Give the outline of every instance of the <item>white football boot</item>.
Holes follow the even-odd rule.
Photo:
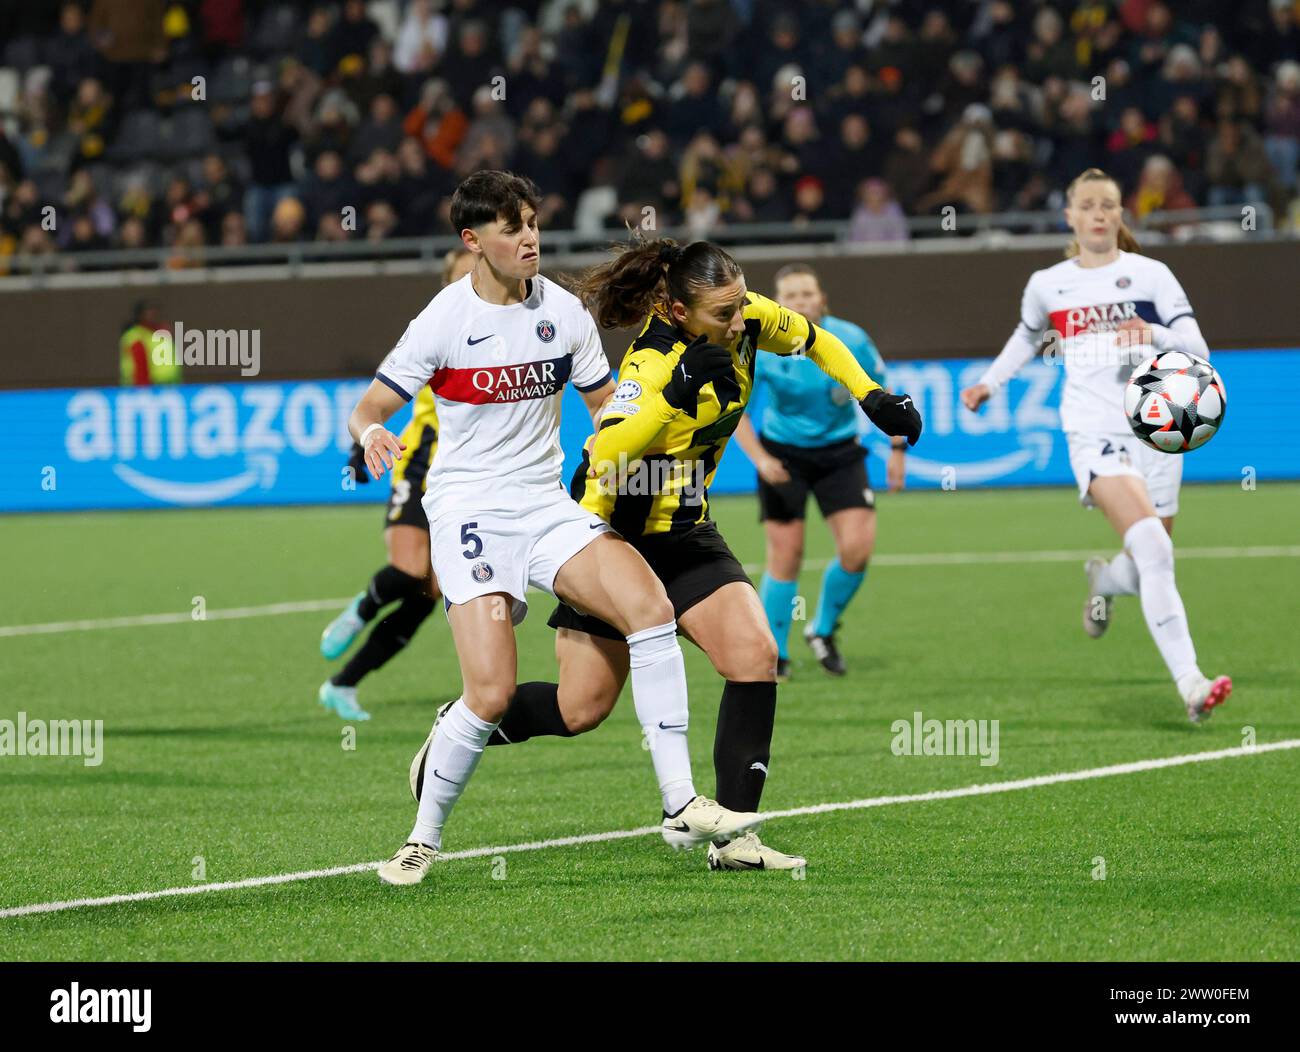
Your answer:
[[[806,860],[798,856],[786,854],[764,845],[755,832],[748,832],[720,846],[711,843],[708,850],[708,867],[712,870],[794,870],[806,867]]]
[[[427,874],[431,865],[439,856],[438,850],[422,843],[411,841],[404,844],[394,856],[378,868],[378,877],[385,883],[398,886],[419,884]]]
[[[697,795],[681,810],[674,815],[664,817],[661,830],[664,841],[676,849],[689,849],[712,840],[725,840],[736,836],[760,824],[761,816],[754,812],[736,812],[726,809],[713,800]]]
[[[435,720],[429,733],[424,742],[413,758],[409,770],[409,783],[412,796],[418,802],[420,798],[420,791],[423,777],[426,758],[440,723],[450,709],[455,703],[455,699],[438,709]]]
[[[1209,718],[1214,708],[1226,701],[1232,691],[1232,682],[1229,676],[1219,676],[1211,679],[1202,676],[1181,692],[1189,720],[1194,723],[1202,722]]]
[[[1083,608],[1083,627],[1086,634],[1093,639],[1101,637],[1109,626],[1113,605],[1113,598],[1099,594],[1095,583],[1097,574],[1107,567],[1107,560],[1100,558],[1091,558],[1085,564],[1085,571],[1088,577],[1089,593]]]

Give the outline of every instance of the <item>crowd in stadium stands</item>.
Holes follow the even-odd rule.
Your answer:
[[[657,227],[682,224],[698,236],[737,223],[841,221],[854,241],[905,240],[907,216],[1056,208],[1071,177],[1094,164],[1115,174],[1134,213],[1267,201],[1281,217],[1294,216],[1300,143],[1300,0],[948,0],[344,0],[292,3],[275,0],[0,0],[0,253],[353,240],[448,233],[448,197],[459,178],[481,167],[508,167],[532,176],[543,190],[542,225],[598,232],[642,224],[652,207]]]

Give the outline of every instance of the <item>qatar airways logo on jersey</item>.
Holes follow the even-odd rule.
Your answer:
[[[1091,333],[1115,332],[1123,322],[1136,318],[1155,323],[1159,319],[1151,301],[1126,301],[1114,303],[1070,308],[1050,312],[1050,326],[1065,339]]]
[[[556,359],[512,365],[438,369],[429,383],[435,394],[444,400],[473,404],[510,403],[544,398],[559,394],[571,375],[571,358],[567,355]]]

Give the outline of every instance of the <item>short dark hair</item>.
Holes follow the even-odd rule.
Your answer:
[[[541,194],[539,188],[531,179],[508,171],[485,170],[471,174],[458,185],[452,197],[450,219],[456,233],[498,220],[513,224],[520,223],[522,206],[526,204],[538,212]]]

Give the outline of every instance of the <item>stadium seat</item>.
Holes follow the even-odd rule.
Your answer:
[[[38,170],[42,172],[63,172],[65,176],[77,152],[79,141],[75,135],[67,132],[61,132],[52,136],[41,152]]]
[[[153,162],[146,161],[121,167],[115,170],[113,178],[113,200],[120,201],[127,190],[137,186],[143,186],[153,197],[161,194],[165,180],[161,166]]]
[[[218,65],[208,86],[208,102],[237,102],[246,100],[250,95],[252,80],[252,64],[245,55],[224,58]]]
[[[292,5],[281,3],[268,7],[259,19],[255,30],[249,37],[253,54],[263,58],[281,53],[292,53],[297,45],[301,27],[299,13]]]
[[[235,152],[223,154],[232,175],[238,182],[246,186],[251,182],[251,162],[243,152]]]
[[[25,70],[40,64],[40,43],[37,37],[30,36],[22,36],[7,42],[0,53],[0,65]]]
[[[100,197],[111,203],[116,203],[117,199],[114,195],[116,180],[116,170],[112,165],[101,163],[88,166],[87,170],[97,193]]]
[[[51,169],[29,174],[36,186],[39,198],[43,202],[58,202],[68,186],[63,169]]]
[[[196,157],[208,152],[216,145],[216,137],[210,116],[206,108],[200,105],[191,105],[179,109],[171,119],[171,129],[170,156],[181,157]]]
[[[110,150],[110,159],[115,162],[127,162],[158,155],[163,144],[163,121],[159,114],[152,110],[133,110],[125,115],[116,139]]]

